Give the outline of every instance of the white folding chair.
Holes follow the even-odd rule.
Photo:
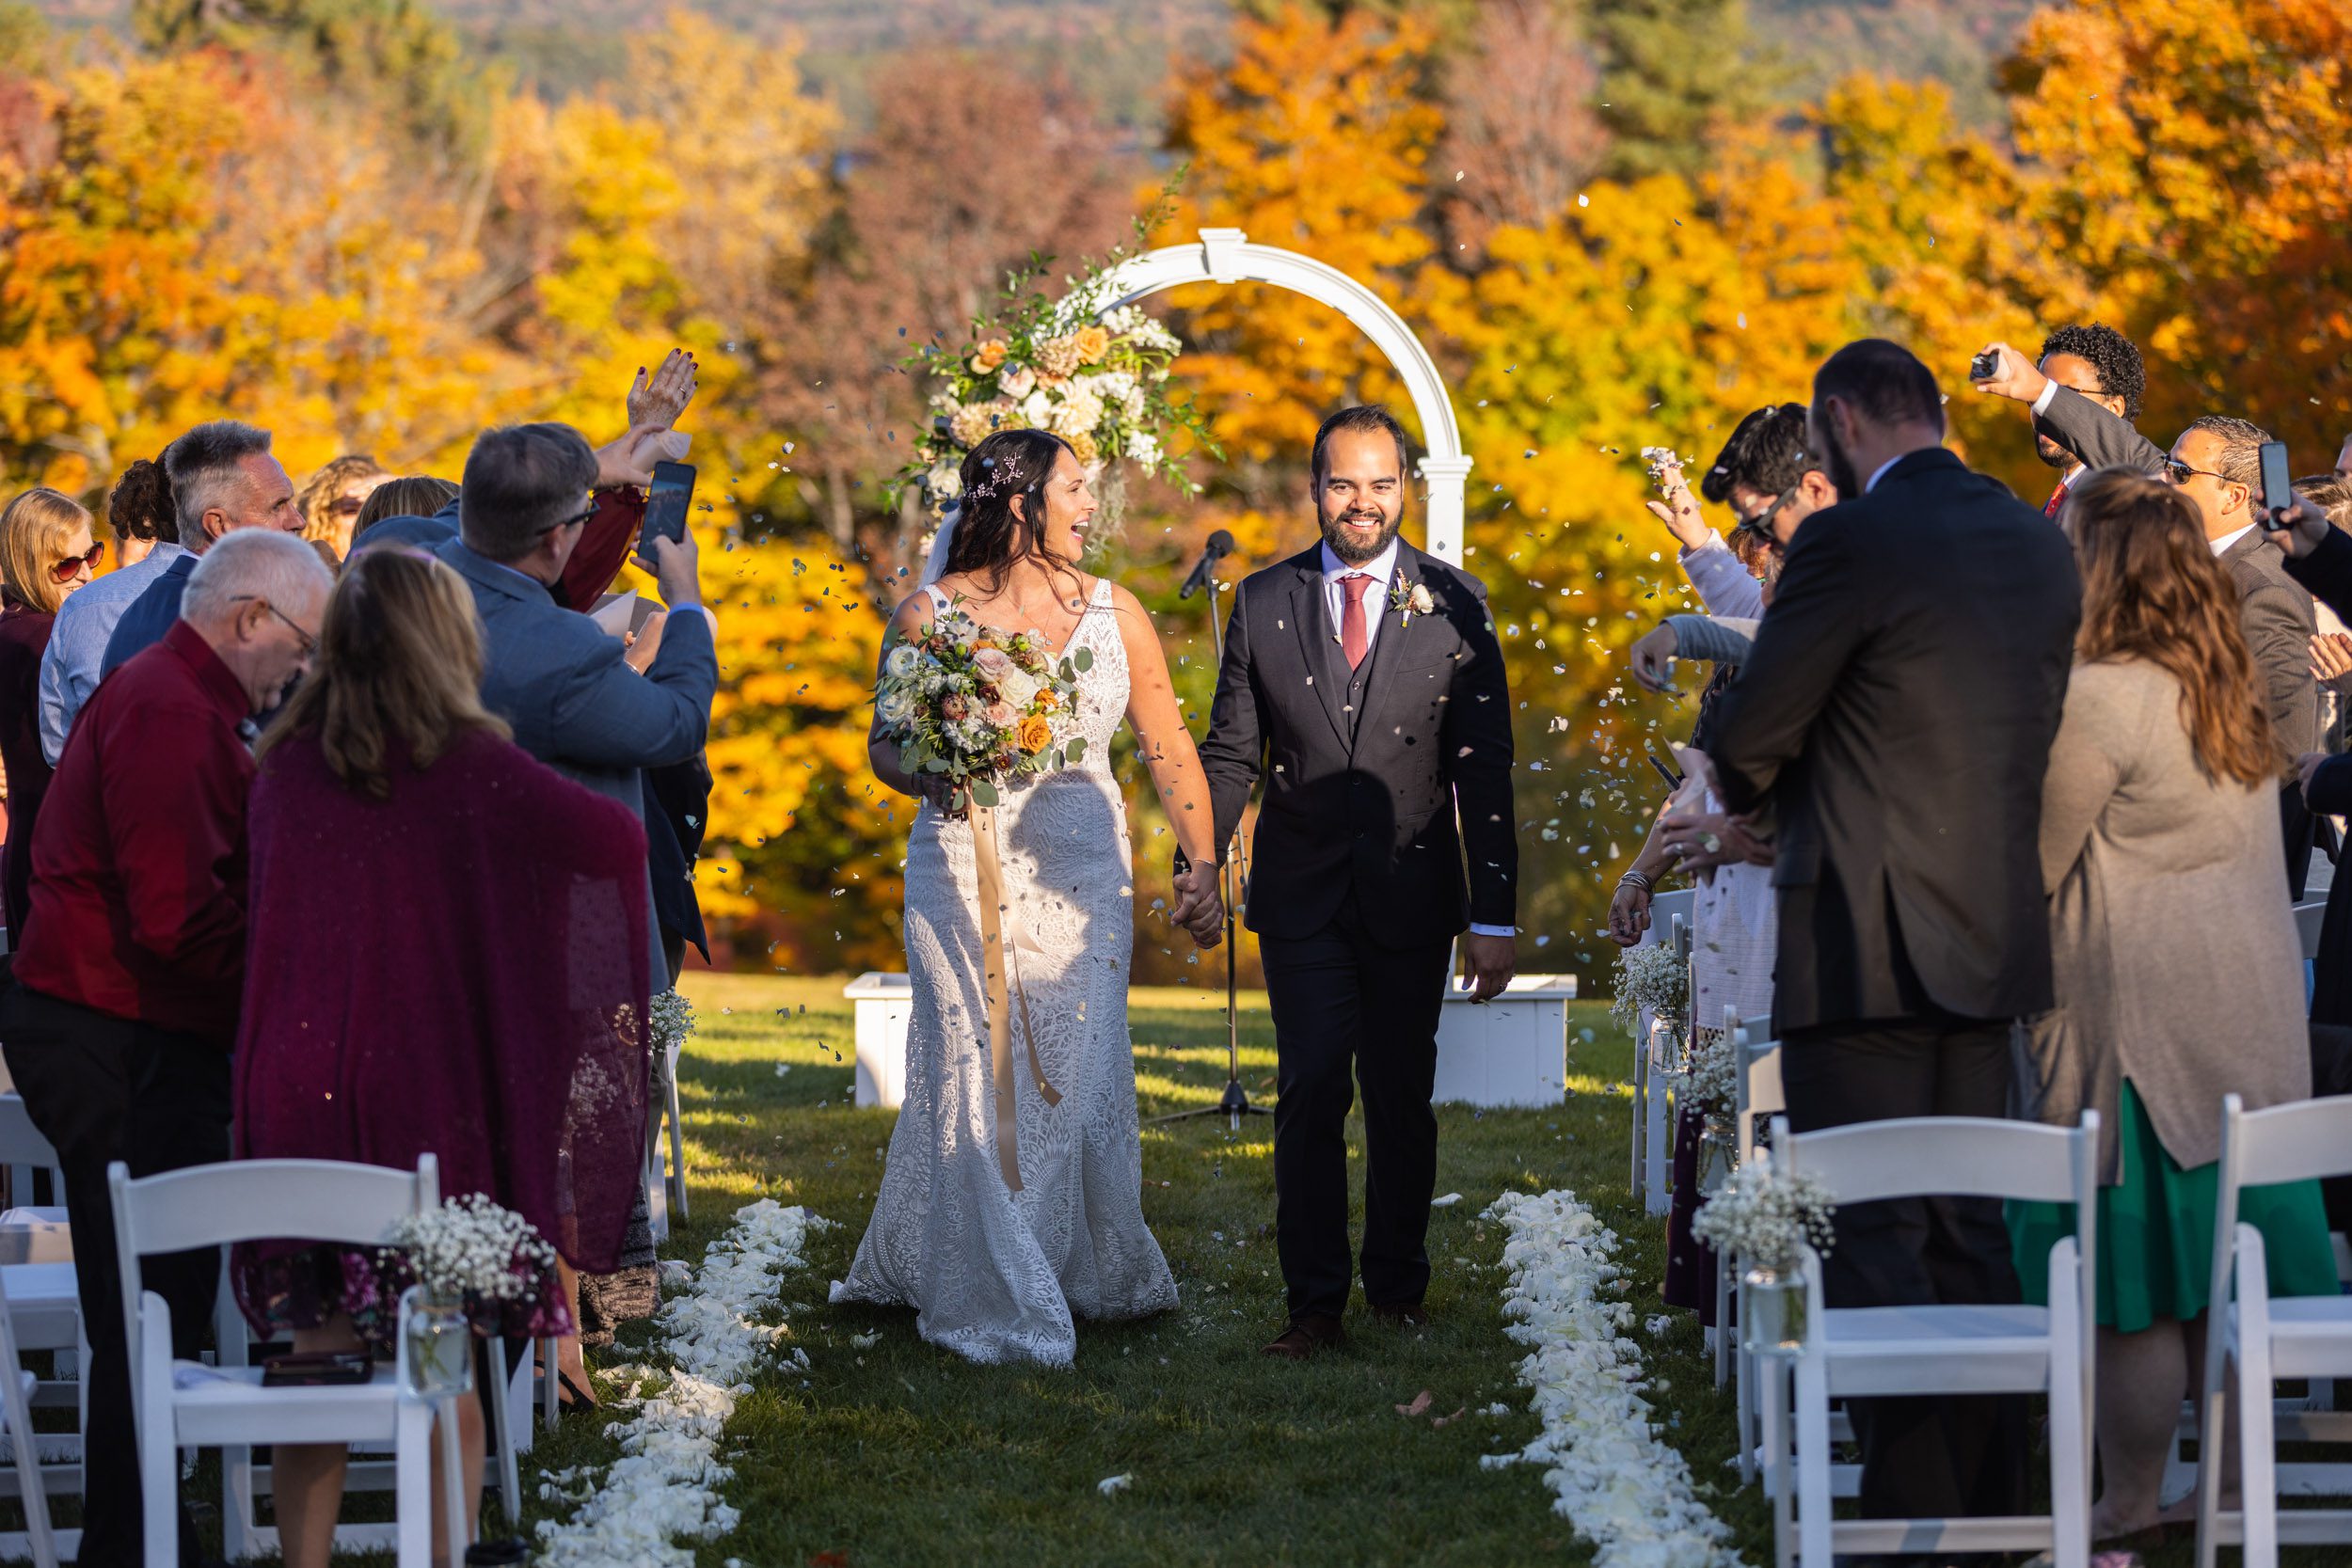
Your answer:
[[[1651,1213],[1665,1212],[1649,1195],[1654,1191],[1663,1194],[1666,1127],[1666,1096],[1651,1094],[1653,1075],[1647,1014],[1642,1016],[1642,1029],[1635,1040],[1632,1089],[1629,1191],[1643,1196]],[[1678,942],[1677,933],[1688,929],[1694,910],[1695,890],[1684,889],[1657,895],[1651,903],[1651,922],[1639,945]]]
[[[2272,1300],[2268,1292],[2265,1239],[2253,1226],[2238,1222],[2242,1189],[2352,1174],[2352,1098],[2324,1098],[2248,1113],[2234,1093],[2222,1101],[2219,1179],[2198,1468],[2198,1563],[2212,1568],[2219,1544],[2241,1544],[2245,1568],[2276,1568],[2279,1544],[2352,1542],[2352,1511],[2277,1508],[2280,1481],[2275,1446],[2280,1437],[2344,1436],[2331,1413],[2280,1412],[2271,1396],[2275,1380],[2352,1377],[2352,1299],[2341,1294]],[[2241,1509],[2224,1512],[2218,1504],[2226,1432],[2232,1417],[2227,1388],[2233,1370],[2236,1379],[2235,1418],[2241,1477]]]
[[[10,1445],[14,1465],[12,1478],[25,1518],[25,1529],[0,1533],[0,1550],[10,1556],[27,1555],[37,1568],[56,1568],[61,1544],[70,1551],[78,1549],[79,1530],[69,1532],[71,1539],[62,1541],[53,1529],[47,1504],[47,1484],[31,1419],[32,1398],[38,1379],[21,1369],[7,1287],[8,1269],[0,1267],[0,1423]]]
[[[1781,1087],[1778,1041],[1769,1038],[1770,1014],[1740,1019],[1727,1006],[1726,1021],[1735,1048],[1734,1145],[1741,1166],[1759,1157],[1758,1118],[1776,1117],[1787,1109]],[[1734,1254],[1718,1254],[1716,1317],[1718,1327],[1717,1386],[1724,1385],[1727,1367],[1735,1386],[1737,1430],[1740,1443],[1739,1465],[1743,1483],[1755,1481],[1757,1440],[1756,1374],[1752,1358],[1731,1328],[1733,1301],[1743,1265]]]
[[[2074,1203],[2077,1234],[2061,1238],[2050,1251],[2049,1306],[1917,1305],[1828,1309],[1823,1303],[1820,1259],[1804,1247],[1805,1331],[1801,1347],[1788,1357],[1796,1391],[1794,1489],[1776,1473],[1789,1465],[1788,1385],[1778,1374],[1762,1376],[1767,1489],[1774,1494],[1776,1550],[1787,1558],[1788,1493],[1794,1491],[1797,1560],[1804,1568],[1832,1568],[1834,1555],[2048,1549],[2058,1568],[2087,1568],[2090,1548],[2096,1238],[2097,1112],[2088,1111],[2075,1130],[1986,1118],[1922,1117],[1867,1122],[1794,1135],[1783,1117],[1773,1119],[1772,1160],[1820,1181],[1836,1203],[1935,1196]],[[1941,1519],[1834,1520],[1830,1405],[1832,1397],[2038,1392],[2049,1395],[2052,1515]]]
[[[21,1096],[12,1091],[0,1092],[0,1165],[8,1168],[12,1206],[0,1215],[0,1229],[63,1226],[66,1218],[63,1203],[63,1176],[54,1148],[35,1126]],[[47,1172],[56,1203],[36,1207],[32,1203],[35,1173]]]
[[[2302,957],[2306,961],[2315,960],[2318,955],[2320,937],[2327,907],[2326,901],[2322,899],[2294,906],[2294,913]]]
[[[277,1528],[255,1524],[253,1445],[390,1443],[394,1454],[396,1524],[338,1527],[338,1546],[363,1549],[395,1548],[400,1568],[424,1568],[431,1559],[430,1456],[432,1409],[408,1389],[405,1325],[415,1292],[403,1301],[394,1364],[358,1386],[264,1388],[262,1369],[246,1364],[246,1328],[225,1284],[219,1297],[217,1365],[173,1360],[169,1310],[161,1297],[143,1290],[142,1257],[286,1236],[358,1245],[377,1244],[393,1223],[438,1206],[437,1163],[427,1153],[413,1173],[358,1164],[306,1160],[257,1160],[197,1166],[134,1180],[119,1161],[108,1167],[135,1395],[148,1561],[167,1566],[176,1560],[178,1452],[183,1447],[222,1449],[224,1555],[231,1560],[278,1549]],[[468,1522],[452,1514],[450,1535],[462,1542]]]

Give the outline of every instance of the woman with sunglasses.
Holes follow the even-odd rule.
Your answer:
[[[93,541],[91,514],[56,489],[36,488],[15,497],[0,514],[0,765],[5,767],[8,820],[5,850],[0,852],[0,900],[12,947],[21,945],[28,901],[33,826],[53,771],[43,755],[39,730],[38,687],[40,667],[61,603],[91,580],[103,557],[103,545]]]

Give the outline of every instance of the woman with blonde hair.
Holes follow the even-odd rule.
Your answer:
[[[238,1157],[330,1158],[413,1170],[421,1153],[437,1156],[445,1198],[482,1193],[529,1220],[571,1269],[608,1273],[616,1265],[641,1172],[649,1061],[644,1023],[649,990],[644,832],[635,814],[531,759],[479,701],[484,648],[470,592],[452,569],[422,552],[393,545],[356,553],[327,603],[311,671],[262,740],[249,813],[250,923],[233,1107]],[[230,1270],[239,1301],[254,1329],[320,1351],[389,1344],[405,1275],[373,1252],[292,1241],[239,1247]],[[288,1564],[325,1568],[347,1462],[340,1447],[280,1446],[275,1487]],[[482,1308],[475,1331],[512,1337],[570,1334],[574,1314],[556,1269],[529,1271],[531,1301]],[[481,1409],[469,1400],[460,1409],[469,1497],[479,1495]]]
[[[348,454],[332,459],[305,481],[297,493],[296,505],[304,519],[303,538],[331,545],[339,561],[350,551],[352,538],[362,508],[373,491],[391,477],[371,455]]]
[[[53,772],[41,747],[39,721],[39,675],[58,610],[66,598],[91,581],[104,546],[93,540],[90,512],[56,490],[37,487],[15,497],[0,514],[0,768],[5,768],[8,829],[5,848],[0,850],[0,905],[13,946],[21,946],[29,896],[32,837],[39,809]]]
[[[2275,738],[2227,569],[2213,557],[2197,507],[2175,488],[2135,471],[2106,468],[2076,483],[2058,519],[2074,542],[2084,591],[2074,662],[2044,784],[2040,847],[2050,905],[2056,1007],[2033,1022],[2023,1088],[2036,1120],[2072,1127],[2087,1106],[2101,1112],[2096,1433],[2104,1486],[2093,1513],[2094,1539],[2124,1536],[2159,1522],[2159,1488],[2179,1411],[2201,1366],[2217,1203],[2220,1101],[2233,1091],[2253,1110],[2311,1096],[2299,945],[2282,884],[2278,790],[2288,763]],[[2264,1232],[2274,1294],[2334,1294],[2335,1271],[2317,1182],[2247,1190],[2240,1217]],[[2047,1302],[2047,1252],[2073,1221],[2060,1205],[2025,1204],[2010,1209],[2015,1259],[2027,1301]]]

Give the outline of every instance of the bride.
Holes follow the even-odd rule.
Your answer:
[[[913,994],[904,1098],[873,1214],[847,1279],[834,1284],[832,1300],[914,1305],[921,1336],[979,1362],[1072,1363],[1075,1318],[1131,1319],[1175,1306],[1175,1281],[1140,1212],[1140,1148],[1126,1009],[1134,913],[1130,851],[1120,790],[1108,767],[1109,744],[1122,713],[1135,732],[1190,873],[1179,879],[1175,917],[1202,947],[1215,944],[1222,926],[1209,793],[1152,623],[1132,593],[1074,564],[1096,507],[1084,468],[1066,443],[1040,430],[993,433],[963,459],[961,510],[941,530],[920,589],[895,612],[882,650],[921,632],[952,602],[982,626],[1034,632],[1062,653],[1089,650],[1092,661],[1078,676],[1082,763],[1005,787],[997,812],[1015,1052],[1059,1092],[1051,1103],[1028,1071],[1016,1075],[1017,1191],[1000,1165],[972,823],[946,814],[937,781],[910,778],[878,723],[868,750],[880,781],[921,800],[906,860],[904,933]]]

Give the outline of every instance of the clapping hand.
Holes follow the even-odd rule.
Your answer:
[[[698,366],[687,350],[673,349],[650,376],[641,366],[626,401],[628,428],[623,436],[596,451],[598,469],[596,488],[650,484],[652,465],[660,460],[680,461],[687,453],[689,438],[673,428],[697,391]]]

